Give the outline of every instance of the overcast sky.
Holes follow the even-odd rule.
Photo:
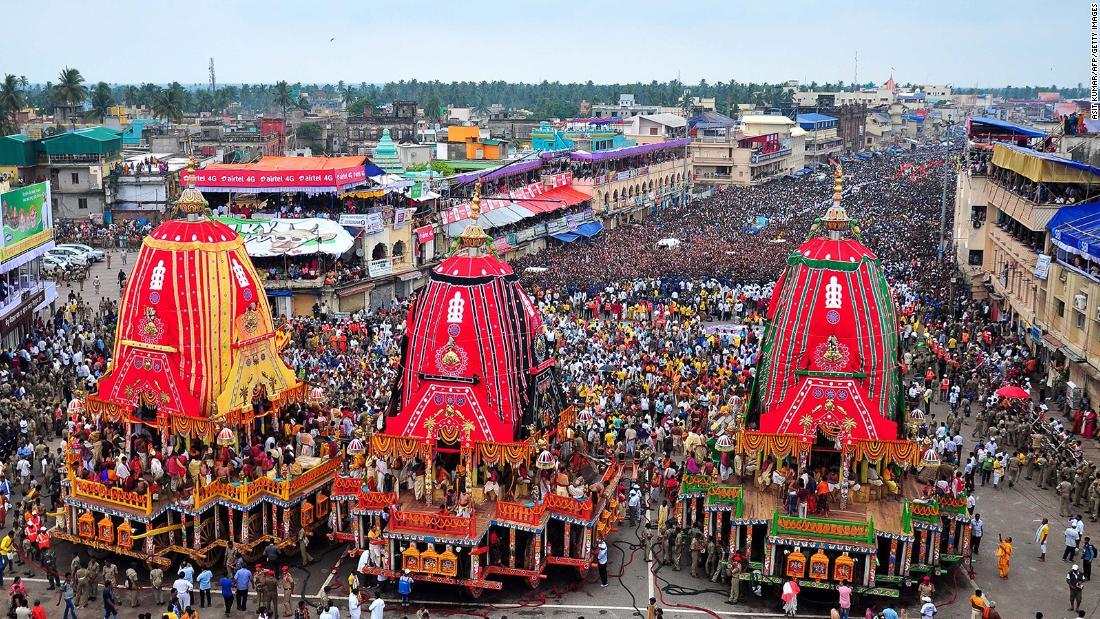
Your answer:
[[[33,82],[53,80],[64,65],[77,67],[90,82],[206,82],[209,57],[215,57],[218,83],[291,82],[381,82],[404,79],[617,82],[681,79],[688,83],[726,81],[852,81],[857,50],[859,81],[883,82],[892,71],[899,82],[944,83],[960,86],[1048,85],[1070,86],[1089,82],[1089,3],[1082,0],[923,1],[919,3],[845,0],[764,2],[647,0],[568,2],[536,0],[371,1],[367,0],[189,0],[182,2],[155,0],[122,5],[84,0],[5,1],[5,29],[0,41],[0,72],[24,75]]]

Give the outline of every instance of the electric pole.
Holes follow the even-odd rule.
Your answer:
[[[688,186],[690,181],[690,154],[689,150],[690,140],[690,130],[689,121],[691,116],[690,112],[689,89],[685,88],[682,101],[682,105],[685,121],[684,167],[681,198],[681,207],[686,207],[687,201]]]

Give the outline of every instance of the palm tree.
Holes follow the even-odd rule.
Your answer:
[[[274,93],[274,103],[282,107],[283,117],[285,120],[287,108],[292,105],[294,102],[290,87],[286,81],[280,81],[276,83]]]
[[[308,99],[304,96],[300,96],[295,104],[295,107],[306,112],[310,111],[312,107]]]
[[[347,106],[356,100],[357,96],[356,90],[352,86],[349,86],[341,88],[342,97],[342,101],[344,105],[345,109],[347,109]]]
[[[84,83],[85,80],[78,69],[66,67],[59,74],[59,83],[54,87],[55,99],[60,104],[71,106],[78,106],[83,104],[88,94],[88,90]]]
[[[17,128],[15,117],[16,113],[27,105],[19,85],[19,79],[14,75],[8,73],[0,87],[0,126],[5,134],[14,132]]]
[[[135,85],[128,85],[125,90],[125,101],[128,106],[136,106],[140,98],[141,94],[140,90]]]
[[[104,121],[115,101],[108,83],[100,81],[93,89],[90,96],[93,111],[100,117],[100,123]]]
[[[173,122],[179,122],[182,118],[182,100],[177,90],[172,88],[160,89],[155,95],[151,105],[154,116],[164,120],[169,124]]]
[[[24,75],[20,75],[18,79],[21,90],[26,91],[29,86],[29,82],[28,78]]]

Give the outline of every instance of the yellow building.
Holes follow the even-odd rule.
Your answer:
[[[470,160],[500,160],[502,153],[502,141],[481,136],[481,128],[475,124],[468,126],[447,126],[447,141],[453,143],[464,143],[466,147],[465,159]]]

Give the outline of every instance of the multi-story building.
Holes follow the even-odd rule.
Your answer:
[[[688,120],[677,114],[662,113],[653,115],[638,115],[631,118],[624,131],[625,137],[641,144],[657,143],[684,136]]]
[[[619,100],[617,104],[595,104],[591,106],[591,115],[596,118],[610,118],[614,117],[623,118],[627,118],[639,115],[651,115],[661,113],[663,110],[662,106],[656,105],[644,105],[636,102],[634,94],[619,94]]]
[[[1029,148],[1024,144],[1044,138],[1044,132],[991,119],[972,119],[967,151],[958,180],[953,239],[956,245],[956,258],[976,295],[990,296],[997,316],[1013,332],[1023,336],[1048,373],[1047,387],[1068,380],[1076,395],[1087,395],[1092,402],[1100,401],[1100,223],[1095,202],[1100,198],[1100,168]]]
[[[174,203],[181,191],[179,173],[189,165],[189,157],[181,155],[175,156],[171,154],[149,154],[131,156],[122,161],[120,165],[115,166],[109,178],[116,189],[115,201],[111,209],[112,221],[131,219],[144,219],[154,224],[159,223],[165,215],[169,205]]]
[[[806,132],[805,141],[805,160],[807,165],[828,164],[829,159],[838,155],[843,149],[843,142],[837,133],[838,122],[836,118],[821,114],[813,113],[797,114],[796,122]]]
[[[897,138],[889,114],[882,112],[874,112],[866,116],[863,149],[868,150],[881,150],[897,144]]]
[[[395,101],[385,109],[376,109],[369,106],[363,109],[363,115],[347,117],[347,128],[346,151],[352,154],[368,155],[381,137],[383,129],[389,129],[391,137],[397,142],[408,141],[417,141],[417,105],[415,101]]]
[[[41,141],[46,157],[45,162],[51,187],[53,214],[56,219],[103,221],[114,199],[111,183],[105,182],[111,170],[121,159],[121,134],[100,126],[49,137]]]
[[[757,184],[789,173],[802,167],[804,151],[795,156],[794,147],[804,148],[804,135],[791,136],[796,123],[785,116],[759,115],[744,115],[739,122],[716,112],[705,112],[689,121],[692,140],[691,145],[693,177],[695,182],[708,185],[744,185]]]
[[[4,191],[2,199],[4,207],[2,216],[6,218],[18,213],[21,218],[18,224],[21,238],[9,238],[0,252],[0,342],[8,351],[17,348],[32,331],[34,319],[38,311],[50,308],[52,312],[57,293],[56,285],[41,272],[41,256],[54,246],[49,182],[40,182]]]

